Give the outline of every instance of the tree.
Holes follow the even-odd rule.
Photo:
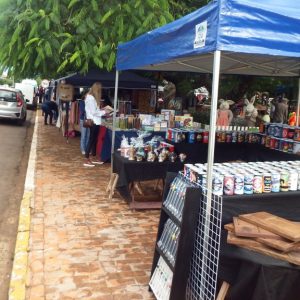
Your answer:
[[[8,68],[15,76],[24,77],[36,75],[49,76],[66,73],[71,70],[79,70],[83,72],[94,66],[110,70],[114,66],[117,43],[128,41],[145,32],[165,24],[173,20],[173,16],[169,12],[169,4],[167,0],[129,0],[125,1],[87,0],[83,1],[77,0],[50,0],[46,1],[36,0],[0,0],[1,11],[0,16],[0,36],[2,43],[0,51],[0,66],[2,70]]]

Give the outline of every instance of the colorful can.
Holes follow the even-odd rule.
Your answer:
[[[209,136],[209,132],[208,131],[204,131],[203,134],[203,143],[208,143]]]
[[[266,140],[266,135],[261,135],[260,144],[264,146],[265,146]]]
[[[294,139],[295,132],[295,128],[291,126],[289,127],[288,128],[288,139]]]
[[[280,191],[285,192],[287,192],[289,189],[289,174],[290,173],[284,172],[280,174]]]
[[[220,196],[223,195],[223,186],[224,176],[220,174],[215,174],[213,175],[212,184],[212,192],[216,195]]]
[[[232,141],[232,132],[226,132],[226,143],[231,143]]]
[[[280,146],[280,142],[279,138],[275,138],[274,147],[275,150],[279,150]]]
[[[203,133],[201,132],[197,132],[196,137],[196,142],[198,143],[202,143],[203,141]]]
[[[281,138],[282,136],[282,124],[275,124],[274,127],[274,137],[276,137]]]
[[[294,141],[293,148],[293,153],[299,155],[300,155],[300,142]]]
[[[242,174],[236,174],[234,177],[234,194],[239,195],[245,194],[244,193],[244,175]]]
[[[261,122],[259,126],[259,131],[260,133],[264,133],[265,131],[265,123]]]
[[[234,131],[232,133],[232,143],[237,143],[237,133],[238,132]]]
[[[245,132],[241,131],[240,130],[237,134],[237,142],[239,143],[243,143],[245,139]]]
[[[271,138],[271,136],[266,136],[265,143],[265,147],[270,148]]]
[[[293,153],[293,147],[294,141],[292,140],[287,140],[288,146],[288,153]]]
[[[300,127],[295,127],[294,130],[294,139],[295,141],[299,141],[300,143]]]
[[[220,143],[222,139],[222,132],[220,131],[216,131],[216,142],[219,142]]]
[[[272,182],[272,178],[271,174],[263,174],[263,193],[269,193],[271,192]]]
[[[254,175],[250,173],[246,173],[244,176],[244,194],[253,194],[253,183]]]
[[[290,172],[289,175],[289,181],[288,186],[289,184],[289,190],[292,191],[297,191],[298,187],[298,173],[296,172]]]
[[[226,133],[227,132],[223,131],[221,133],[221,140],[222,144],[224,142],[226,142]]]
[[[224,194],[227,195],[233,195],[234,193],[234,176],[230,174],[226,174],[225,176],[224,174]]]
[[[288,138],[289,127],[287,126],[283,126],[282,129],[282,138],[284,139]]]
[[[280,173],[277,173],[275,172],[271,174],[272,180],[271,188],[271,192],[280,192]]]
[[[258,193],[262,193],[263,189],[263,179],[261,174],[255,174],[253,180],[253,193],[258,194]]]
[[[264,127],[264,132],[262,132],[266,135],[269,134],[269,129],[270,123],[266,123]]]
[[[268,127],[268,133],[266,133],[270,136],[274,136],[275,130],[275,128],[276,124],[274,124],[270,123]]]
[[[195,131],[189,131],[188,134],[188,143],[192,143],[191,144],[195,142]]]
[[[275,142],[276,138],[275,137],[271,137],[270,139],[270,143],[269,148],[271,149],[275,149]]]

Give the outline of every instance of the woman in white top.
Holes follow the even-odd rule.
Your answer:
[[[98,104],[100,101],[102,94],[102,87],[101,83],[97,82],[92,85],[92,86],[89,92],[86,97],[85,102],[85,106],[86,118],[92,120],[93,124],[90,130],[90,134],[85,155],[86,159],[87,159],[83,166],[92,167],[96,164],[100,164],[104,163],[97,159],[93,159],[93,162],[89,156],[92,151],[92,156],[96,156],[96,148],[99,129],[99,125],[101,124],[101,120],[102,116],[106,114],[105,110],[100,110],[99,106]],[[98,99],[98,103],[97,102]]]

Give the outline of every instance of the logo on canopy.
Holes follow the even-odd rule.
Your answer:
[[[207,31],[207,21],[205,21],[201,23],[196,25],[195,28],[195,36],[194,45],[194,49],[203,47],[205,46]]]

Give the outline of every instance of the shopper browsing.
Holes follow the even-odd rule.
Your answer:
[[[101,124],[101,118],[107,113],[105,109],[100,110],[99,105],[102,94],[102,87],[101,83],[97,82],[92,85],[92,86],[86,97],[85,102],[85,108],[86,118],[92,120],[92,125],[90,128],[90,135],[85,154],[86,160],[83,166],[89,167],[93,167],[97,164],[102,164],[103,162],[96,158],[96,148],[99,129],[99,125]],[[93,160],[90,159],[90,153],[92,154]]]

